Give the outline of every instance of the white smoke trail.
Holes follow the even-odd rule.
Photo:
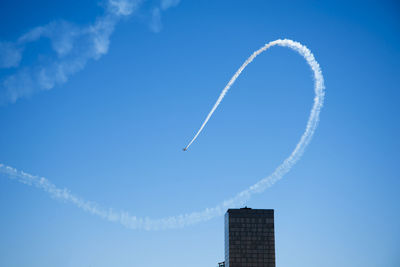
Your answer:
[[[319,111],[323,104],[324,90],[323,79],[321,71],[319,66],[310,50],[305,46],[297,42],[287,39],[282,40],[280,39],[268,43],[258,50],[253,53],[242,65],[237,71],[222,91],[219,97],[209,113],[198,131],[193,138],[185,148],[186,151],[196,139],[203,129],[219,105],[222,101],[228,91],[245,68],[259,55],[271,47],[276,45],[283,46],[291,48],[301,54],[306,60],[312,69],[314,73],[315,85],[315,90],[316,96],[314,104],[308,123],[310,123],[314,117],[313,118],[312,114],[317,111],[319,115]],[[303,135],[303,137],[311,134],[311,137],[314,132],[308,133],[309,126],[308,125],[306,131]],[[320,103],[315,102],[320,98]],[[318,115],[316,119],[317,119],[316,124],[318,121]],[[297,145],[301,145],[301,142]]]
[[[74,24],[63,20],[58,20],[51,22],[46,25],[33,28],[21,36],[14,42],[4,42],[0,40],[0,68],[8,68],[13,70],[14,72],[0,79],[0,105],[8,103],[15,103],[18,99],[30,96],[37,92],[50,90],[59,85],[66,83],[70,76],[84,69],[87,63],[92,60],[98,60],[107,53],[110,45],[110,38],[117,24],[123,19],[135,13],[140,7],[145,0],[101,0],[100,2],[104,9],[104,14],[98,17],[93,24],[83,26]],[[47,39],[50,41],[52,50],[39,55],[41,59],[28,65],[20,66],[22,59],[28,52],[24,52],[33,43],[43,39]],[[179,0],[161,0],[155,8],[157,11],[157,32],[161,30],[161,13],[174,6],[179,4]],[[155,20],[154,15],[151,20]]]
[[[288,47],[296,51],[305,58],[312,70],[314,75],[314,86],[315,94],[314,103],[304,132],[299,142],[288,158],[279,166],[275,170],[272,174],[229,199],[212,208],[207,208],[200,212],[195,212],[158,219],[144,218],[133,216],[126,212],[103,208],[94,202],[90,202],[72,194],[66,189],[62,189],[58,188],[48,180],[43,177],[34,176],[5,165],[0,164],[0,172],[6,174],[9,178],[16,179],[22,183],[38,187],[57,199],[69,202],[90,213],[112,222],[117,222],[128,228],[133,229],[158,230],[162,229],[177,228],[208,220],[214,217],[222,215],[227,209],[242,206],[253,194],[262,192],[271,186],[285,175],[300,158],[312,137],[318,124],[320,111],[323,105],[324,97],[324,80],[319,65],[311,52],[308,48],[301,44],[291,40],[285,39],[271,42],[255,52],[250,56],[234,75],[222,92],[200,129],[187,147],[188,148],[198,136],[215,110],[218,106],[229,89],[244,69],[250,63],[260,54],[275,45]]]
[[[37,92],[51,89],[66,82],[72,74],[74,74],[83,69],[90,60],[96,60],[107,54],[110,41],[110,37],[113,32],[116,25],[121,19],[130,15],[137,10],[142,0],[108,0],[103,2],[104,9],[104,14],[98,17],[93,24],[84,26],[77,25],[63,20],[57,20],[49,23],[43,26],[35,27],[21,36],[14,42],[0,42],[0,68],[15,68],[14,73],[10,74],[0,81],[0,104],[13,103],[22,97],[28,97]],[[42,39],[47,39],[50,41],[52,50],[40,55],[41,60],[34,62],[30,65],[24,66],[20,66],[21,61],[26,52],[24,52],[31,44]]]
[[[159,8],[158,6],[152,9],[152,20],[150,24],[150,29],[155,32],[159,32],[162,28],[161,17],[161,12],[166,10],[179,4],[180,2],[180,0],[161,0]]]

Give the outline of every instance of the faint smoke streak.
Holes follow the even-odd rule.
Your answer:
[[[152,13],[152,20],[150,24],[150,27],[152,31],[157,32],[161,31],[162,27],[161,18],[161,12],[166,10],[172,7],[177,6],[180,2],[180,0],[161,0],[160,6],[153,8]]]
[[[32,29],[18,38],[15,42],[0,42],[0,68],[16,68],[14,73],[3,78],[0,82],[0,104],[11,103],[15,103],[19,98],[28,97],[37,92],[45,90],[49,90],[68,81],[69,77],[76,72],[81,71],[90,60],[97,60],[107,53],[110,45],[110,37],[117,23],[123,18],[133,14],[144,0],[107,0],[104,5],[104,14],[96,19],[94,23],[90,25],[82,26],[61,20],[54,21],[46,25],[37,27]],[[48,39],[53,50],[44,54],[39,54],[37,62],[29,66],[19,66],[23,58],[24,51],[28,48],[30,43],[36,42],[42,39]],[[179,1],[173,0],[161,1],[158,14],[159,18],[158,24],[161,25],[160,11],[165,10],[172,6],[177,5]]]
[[[273,173],[236,195],[232,198],[224,201],[213,208],[207,208],[203,211],[156,219],[145,218],[133,216],[126,212],[103,208],[94,202],[90,202],[72,194],[69,190],[58,188],[45,178],[31,175],[0,163],[0,172],[12,179],[16,179],[20,182],[26,184],[42,189],[53,197],[73,204],[87,212],[112,222],[117,222],[128,228],[133,229],[158,230],[163,229],[177,228],[208,220],[215,217],[223,214],[227,209],[241,206],[250,199],[253,194],[260,193],[270,187],[285,175],[300,158],[311,139],[318,124],[320,111],[323,105],[325,89],[323,77],[319,65],[310,50],[301,44],[291,40],[285,39],[271,42],[253,53],[245,62],[234,75],[223,90],[216,103],[207,117],[200,129],[187,147],[189,147],[197,137],[202,130],[213,113],[218,106],[229,89],[247,65],[253,61],[257,56],[271,47],[277,45],[291,48],[296,51],[305,58],[312,70],[314,75],[314,86],[315,94],[314,103],[304,132],[300,140],[291,154],[281,165],[277,167]]]

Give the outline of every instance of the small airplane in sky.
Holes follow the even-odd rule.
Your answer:
[[[183,151],[187,151],[187,148],[183,148]]]

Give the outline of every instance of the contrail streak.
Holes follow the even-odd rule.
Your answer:
[[[79,25],[62,20],[56,20],[45,25],[33,28],[21,36],[14,42],[0,41],[0,68],[8,68],[10,72],[4,78],[0,76],[0,105],[15,103],[18,99],[30,96],[37,92],[50,90],[67,82],[72,75],[84,69],[88,62],[92,60],[98,60],[108,52],[113,32],[118,23],[136,12],[141,7],[144,0],[102,0],[98,2],[104,7],[104,14],[96,18],[94,23],[87,25]],[[166,10],[179,4],[179,0],[161,0],[153,10],[151,28],[157,33],[162,29],[161,14]],[[51,51],[36,56],[42,59],[26,64],[23,59],[27,54],[26,50],[34,43],[47,38],[51,44]],[[33,55],[29,53],[29,58]]]
[[[295,148],[288,158],[283,161],[275,170],[272,174],[260,180],[260,181],[239,193],[230,199],[226,200],[212,208],[207,208],[202,211],[157,219],[138,217],[131,215],[127,212],[104,208],[93,202],[87,201],[73,194],[68,189],[62,189],[57,187],[46,178],[32,175],[5,165],[0,163],[0,172],[12,179],[17,179],[19,182],[33,186],[43,190],[53,197],[60,200],[71,203],[87,212],[112,222],[117,222],[128,228],[133,229],[156,230],[182,227],[211,219],[217,216],[223,215],[226,209],[241,206],[255,193],[260,193],[270,187],[284,176],[289,171],[302,155],[305,149],[311,140],[319,121],[319,116],[324,100],[324,82],[320,67],[310,50],[305,46],[297,42],[286,39],[273,41],[267,44],[252,54],[244,63],[234,75],[225,87],[197,133],[188,145],[186,149],[191,145],[203,129],[227,92],[244,69],[250,63],[260,54],[269,48],[276,45],[288,47],[296,51],[303,56],[313,71],[314,77],[314,86],[315,94],[314,103],[309,116],[305,131]]]
[[[298,42],[293,41],[288,39],[279,39],[268,43],[258,50],[253,53],[242,65],[237,71],[222,91],[216,102],[209,113],[198,131],[193,138],[189,143],[184,149],[186,151],[197,138],[219,105],[222,101],[226,94],[239,76],[246,67],[259,55],[271,47],[276,45],[281,46],[288,47],[296,51],[302,55],[306,60],[312,69],[314,73],[315,85],[315,89],[316,97],[312,111],[308,122],[310,123],[313,118],[312,113],[318,111],[317,115],[319,114],[319,110],[320,110],[323,104],[324,92],[324,86],[323,77],[318,63],[309,49],[305,46]],[[307,133],[312,137],[313,131],[309,133],[307,131],[303,134],[303,138]],[[318,97],[321,103],[316,103]],[[318,116],[316,116],[316,123],[318,123]],[[299,146],[301,143],[299,141]],[[314,131],[316,127],[315,125]]]

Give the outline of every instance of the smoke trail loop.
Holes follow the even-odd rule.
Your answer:
[[[87,201],[73,194],[68,189],[61,189],[57,187],[44,177],[35,176],[15,169],[0,163],[0,172],[5,174],[12,179],[16,179],[22,183],[34,186],[46,192],[51,196],[57,199],[69,202],[89,213],[96,215],[111,222],[117,222],[128,228],[133,229],[155,230],[164,229],[177,228],[209,220],[224,213],[226,209],[241,206],[250,199],[253,194],[260,193],[270,187],[285,175],[301,157],[305,149],[311,140],[319,122],[319,115],[323,105],[325,92],[324,81],[320,67],[314,56],[308,48],[298,42],[286,39],[280,39],[269,43],[253,53],[242,65],[237,71],[222,91],[220,95],[198,131],[185,149],[189,148],[199,135],[217,108],[228,91],[245,68],[249,64],[259,55],[271,47],[277,45],[290,48],[302,55],[312,70],[314,75],[314,88],[315,94],[314,103],[307,121],[306,128],[297,145],[288,158],[284,160],[282,164],[278,166],[272,174],[262,179],[255,184],[212,208],[207,208],[202,211],[185,214],[158,219],[143,218],[134,216],[124,211],[115,211],[111,209],[106,209],[93,202]]]

